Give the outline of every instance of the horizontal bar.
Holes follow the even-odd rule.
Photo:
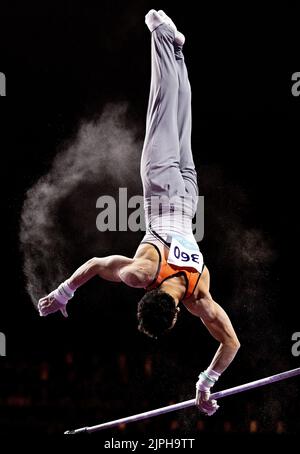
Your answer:
[[[89,427],[85,427],[64,432],[66,434],[90,433],[115,427],[121,424],[125,424],[150,418],[156,416],[182,409],[190,407],[195,405],[195,398],[189,400],[138,414],[123,418]],[[291,370],[268,377],[251,382],[211,394],[211,399],[218,399],[259,387],[279,381],[295,376],[300,375],[300,367],[295,369]]]

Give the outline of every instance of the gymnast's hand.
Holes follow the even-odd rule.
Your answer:
[[[213,415],[217,411],[219,407],[216,400],[211,398],[210,388],[212,387],[217,380],[214,375],[216,373],[213,371],[209,372],[207,370],[199,375],[199,379],[196,385],[196,405],[200,411],[209,416]]]
[[[52,313],[54,313],[60,310],[64,317],[68,317],[67,311],[66,308],[66,304],[61,303],[55,299],[54,295],[54,292],[51,292],[48,296],[41,298],[38,303],[38,308],[40,316],[46,316]]]
[[[196,396],[196,405],[201,412],[209,416],[213,415],[218,409],[219,407],[216,400],[210,398],[210,391],[202,391],[197,389]]]
[[[60,284],[58,288],[52,292],[47,296],[40,299],[38,303],[38,308],[40,316],[45,316],[60,310],[64,317],[69,317],[66,310],[66,306],[68,302],[74,295],[75,289],[70,287],[69,283],[70,282],[66,281]]]

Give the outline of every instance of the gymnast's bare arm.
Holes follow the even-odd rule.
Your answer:
[[[212,361],[211,366],[212,369],[221,374],[230,364],[234,358],[240,346],[240,344],[236,334],[229,318],[225,311],[215,302],[211,300],[205,302],[199,310],[199,315],[203,323],[214,338],[221,343]]]
[[[83,285],[93,277],[98,276],[106,280],[116,282],[123,282],[127,285],[132,287],[141,288],[146,286],[148,282],[147,274],[148,264],[144,259],[135,258],[134,259],[119,255],[113,255],[101,258],[96,257],[89,260],[76,270],[72,275],[63,285],[67,285],[66,290],[72,292]],[[56,298],[62,296],[57,294],[57,290],[40,299],[38,305],[39,312],[42,317],[58,311],[61,311],[64,316],[67,317],[66,306],[68,299],[60,301]]]
[[[196,300],[188,301],[184,304],[192,314],[199,317],[210,333],[220,344],[218,349],[210,365],[212,369],[221,374],[230,364],[234,358],[240,346],[240,344],[231,322],[228,316],[222,307],[214,301],[209,291],[209,283],[210,279],[208,270],[206,267],[202,277],[200,280],[201,285]]]
[[[233,360],[240,346],[239,341],[229,318],[225,311],[214,301],[209,291],[210,283],[209,270],[205,267],[202,275],[195,292],[193,298],[185,302],[185,305],[192,314],[200,318],[210,333],[220,344],[208,368],[199,375],[199,379],[196,385],[196,404],[201,411],[210,416],[214,414],[219,407],[216,400],[210,398],[210,390],[222,373],[230,364]]]
[[[116,282],[122,282],[132,287],[138,288],[142,288],[146,286],[149,279],[148,278],[147,269],[149,269],[148,261],[141,258],[130,258],[120,255],[112,255],[107,257],[99,258],[96,257],[91,259],[75,271],[75,273],[69,278],[68,282],[71,288],[75,290],[94,276],[98,276],[106,280]]]

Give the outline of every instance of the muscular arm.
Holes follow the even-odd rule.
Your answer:
[[[122,282],[122,271],[124,272],[125,267],[133,264],[134,260],[124,256],[118,255],[112,255],[107,257],[99,258],[93,258],[89,260],[76,270],[73,274],[68,280],[70,287],[75,290],[84,284],[89,280],[95,276],[99,276],[104,279],[109,281],[118,282]]]
[[[210,277],[209,272],[206,267],[201,278],[201,288],[199,292],[199,296],[197,300],[185,304],[188,310],[195,316],[199,317],[210,333],[220,344],[218,349],[211,363],[210,367],[218,373],[222,373],[227,368],[234,358],[240,346],[240,344],[231,322],[228,316],[222,307],[213,300],[209,291],[210,283]]]
[[[217,372],[222,373],[230,364],[234,358],[240,346],[240,344],[231,322],[227,314],[216,302],[211,299],[207,299],[199,305],[199,316],[210,333],[220,344],[220,345],[211,363],[211,368]]]
[[[68,283],[73,290],[74,290],[84,284],[90,279],[95,276],[98,276],[106,280],[116,282],[124,282],[126,285],[137,288],[141,288],[145,287],[145,270],[146,270],[144,261],[136,258],[130,258],[119,255],[112,255],[101,258],[92,258],[75,271],[72,276],[68,279]]]
[[[92,278],[97,275],[106,280],[117,282],[124,281],[127,285],[135,287],[141,287],[143,285],[139,270],[139,265],[136,259],[132,259],[118,255],[114,255],[106,257],[90,259],[76,270],[69,279],[68,279],[55,290],[48,295],[40,299],[38,305],[39,312],[42,317],[58,311],[61,311],[64,316],[67,317],[66,304],[76,289],[80,287]]]
[[[210,399],[210,390],[221,374],[227,368],[234,358],[240,346],[239,342],[228,316],[222,308],[213,300],[208,292],[204,297],[197,301],[193,308],[194,315],[198,315],[211,334],[220,344],[218,349],[209,367],[199,375],[199,379],[196,385],[196,404],[202,412],[210,416],[214,414],[219,407],[215,399]]]

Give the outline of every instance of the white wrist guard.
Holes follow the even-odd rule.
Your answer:
[[[69,300],[74,296],[74,292],[70,287],[66,280],[65,282],[59,285],[59,286],[53,293],[54,298],[60,303],[66,305]]]
[[[209,367],[204,371],[200,373],[199,378],[199,379],[196,384],[196,389],[203,391],[208,391],[216,382],[220,376],[221,374],[213,370]]]

